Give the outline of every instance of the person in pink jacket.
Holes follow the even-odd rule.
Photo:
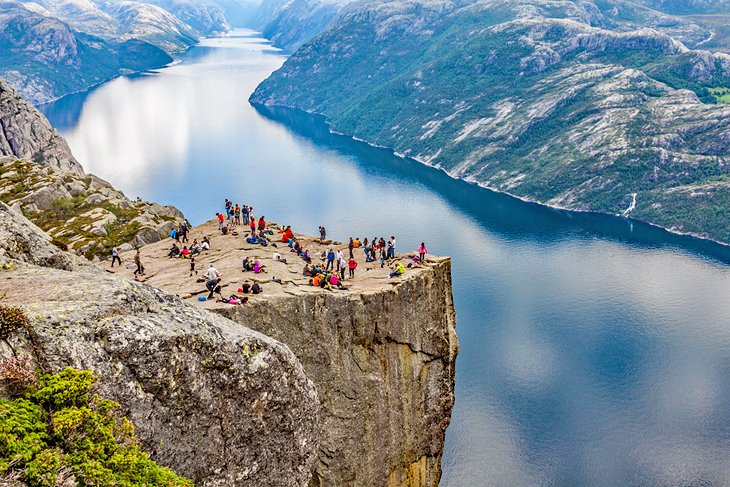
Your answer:
[[[418,250],[419,254],[419,262],[422,263],[424,262],[425,255],[427,251],[425,243],[422,242],[420,245]]]

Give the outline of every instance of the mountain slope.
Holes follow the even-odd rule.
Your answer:
[[[489,1],[464,7],[449,1],[416,1],[378,2],[350,7],[334,27],[300,49],[251,96],[253,103],[288,106],[325,115],[334,129],[382,145],[447,171],[450,175],[528,199],[575,210],[623,213],[672,229],[730,242],[730,122],[730,107],[702,102],[715,102],[715,90],[730,87],[730,56],[691,50],[668,35],[615,16],[615,2],[583,2]],[[605,29],[592,26],[600,21]]]
[[[76,31],[64,22],[40,10],[18,2],[10,1],[0,1],[0,77],[4,77],[10,84],[19,89],[22,95],[34,103],[44,103],[69,93],[83,90],[128,71],[162,66],[172,61],[171,57],[155,46],[135,39],[121,42],[106,40]]]

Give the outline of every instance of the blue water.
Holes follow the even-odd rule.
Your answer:
[[[451,255],[461,351],[457,364],[456,402],[443,461],[445,486],[730,485],[730,249],[616,217],[565,213],[523,203],[447,177],[443,173],[329,132],[321,120],[302,113],[251,107],[246,100],[257,84],[285,61],[283,56],[254,34],[240,31],[192,49],[182,63],[159,71],[113,81],[87,93],[71,96],[42,108],[66,138],[85,169],[106,179],[132,196],[177,205],[195,225],[212,217],[225,197],[254,205],[255,213],[311,234],[323,223],[335,238],[397,235],[401,251],[425,241],[432,253]]]

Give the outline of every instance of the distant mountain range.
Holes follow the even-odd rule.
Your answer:
[[[26,1],[0,0],[0,77],[4,77],[27,99],[37,104],[47,102],[72,92],[83,90],[123,73],[163,66],[171,62],[173,57],[198,42],[201,37],[222,33],[229,29],[224,9],[214,3],[185,0],[151,0],[143,2],[103,0],[46,0]]]
[[[437,0],[361,1],[343,6],[327,29],[304,45],[251,96],[254,103],[292,107],[325,115],[333,129],[415,158],[459,178],[545,204],[576,210],[625,214],[677,231],[730,242],[730,106],[722,103],[730,98],[730,55],[702,50],[712,39],[722,44],[723,34],[712,26],[730,12],[718,2],[599,0],[487,0],[476,2]],[[715,52],[728,46],[716,45]]]

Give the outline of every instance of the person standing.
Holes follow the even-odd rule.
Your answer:
[[[219,230],[223,228],[224,222],[225,219],[221,213],[216,213],[216,214],[218,221]]]
[[[339,261],[340,275],[341,279],[345,281],[348,266],[347,261],[343,258]]]
[[[419,247],[419,262],[422,263],[424,262],[425,256],[427,252],[426,246],[424,242],[422,242]]]
[[[261,233],[265,231],[266,230],[266,226],[265,217],[263,216],[261,216],[258,221],[258,231]]]
[[[395,259],[396,241],[395,236],[391,236],[391,237],[388,243],[388,258],[390,259]]]
[[[137,248],[134,260],[136,267],[136,269],[134,273],[135,277],[136,278],[144,274],[144,268],[141,261],[140,250],[138,249]]]
[[[324,243],[324,242],[326,239],[326,230],[324,226],[320,226],[319,228],[320,236],[320,243]]]
[[[353,258],[350,258],[348,262],[349,275],[351,279],[355,277],[354,276],[355,270],[358,265],[357,261]]]
[[[188,232],[189,230],[187,225],[186,222],[183,222],[180,227],[180,234],[182,239],[182,243],[187,243],[188,241]]]
[[[348,246],[349,254],[349,258],[352,259],[354,258],[353,250],[354,248],[354,241],[352,237],[350,237],[349,240]]]
[[[117,262],[121,267],[122,263],[119,254],[118,250],[115,246],[111,251],[112,259],[111,265],[112,269],[114,267],[114,263]]]
[[[326,264],[325,271],[332,269],[334,271],[335,252],[330,248],[331,249],[328,249],[326,258],[327,262]]]
[[[384,267],[386,258],[386,251],[384,247],[380,247],[379,250],[379,255],[381,267],[382,268]]]

